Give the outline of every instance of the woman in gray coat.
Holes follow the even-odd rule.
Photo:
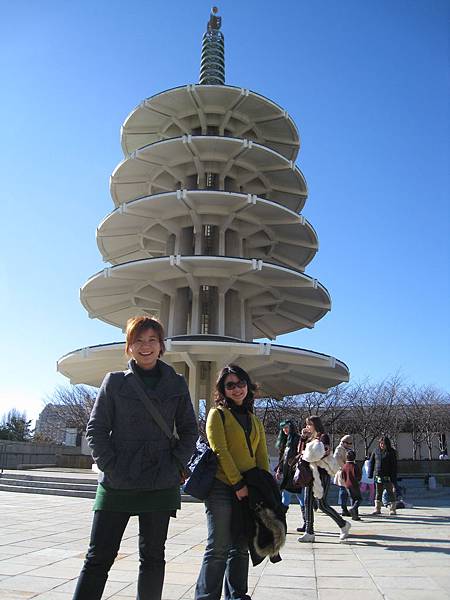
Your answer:
[[[126,331],[126,352],[131,357],[128,370],[107,374],[99,391],[87,428],[87,438],[95,461],[101,471],[94,507],[94,515],[89,548],[72,600],[100,600],[111,567],[117,555],[125,528],[132,514],[139,517],[139,557],[140,563],[137,590],[137,600],[160,600],[163,586],[165,567],[164,551],[170,517],[180,508],[180,479],[183,470],[194,449],[197,436],[197,423],[186,382],[173,368],[160,360],[165,350],[163,327],[158,320],[145,316],[129,319]],[[167,436],[149,413],[136,388],[136,383],[140,386],[161,415],[171,432],[176,428],[178,440],[174,443]]]

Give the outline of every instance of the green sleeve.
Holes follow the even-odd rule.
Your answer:
[[[217,456],[220,464],[227,478],[233,486],[242,480],[242,476],[235,463],[229,450],[225,434],[224,423],[219,413],[219,409],[211,409],[208,414],[206,426],[206,433],[210,446]]]

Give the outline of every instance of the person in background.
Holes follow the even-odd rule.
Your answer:
[[[361,500],[361,494],[359,485],[361,478],[361,468],[355,463],[356,456],[354,450],[349,450],[347,453],[347,457],[346,462],[342,468],[342,480],[351,497],[352,503],[350,510],[352,520],[359,521],[361,520],[358,511]]]
[[[218,467],[215,481],[211,493],[205,501],[208,533],[207,542],[202,564],[195,588],[195,600],[220,600],[223,586],[225,600],[248,600],[248,581],[249,557],[247,536],[242,521],[239,503],[246,502],[249,493],[243,474],[256,466],[270,473],[269,460],[264,429],[262,423],[253,413],[254,397],[257,387],[251,380],[247,372],[239,366],[231,364],[222,369],[216,382],[215,407],[209,411],[206,426],[206,432],[209,444],[218,457]]]
[[[369,467],[369,478],[374,477],[376,489],[375,504],[375,509],[372,515],[377,516],[381,514],[382,498],[383,489],[387,490],[389,501],[389,514],[396,515],[396,497],[394,485],[397,479],[397,460],[395,450],[392,448],[390,440],[387,436],[382,436],[378,442],[378,447],[371,455]]]
[[[126,330],[126,351],[130,358],[128,371],[108,372],[100,388],[88,423],[86,436],[94,459],[100,470],[99,483],[93,509],[94,515],[88,552],[72,600],[99,600],[102,596],[110,569],[117,555],[126,526],[132,514],[139,518],[139,572],[137,586],[137,600],[161,600],[165,569],[165,546],[170,518],[181,507],[180,480],[182,471],[194,450],[198,432],[197,422],[185,379],[159,358],[165,353],[163,326],[156,318],[140,316],[128,320]],[[171,430],[176,427],[179,440],[173,445],[147,410],[134,387],[133,381],[145,389]]]
[[[370,459],[369,457],[365,457],[365,460],[362,469],[362,473],[360,487],[361,494],[368,492],[368,497],[370,504],[373,504],[375,497],[375,490],[374,479],[368,476],[369,471]]]
[[[327,496],[330,484],[330,476],[334,476],[338,469],[338,464],[330,450],[330,440],[323,427],[320,417],[315,415],[307,417],[305,427],[302,431],[302,437],[305,437],[306,445],[302,455],[303,460],[308,462],[313,475],[313,481],[311,485],[305,488],[305,502],[306,532],[298,538],[298,542],[314,542],[315,538],[314,531],[314,512],[313,508],[314,498],[317,498],[319,509],[335,521],[340,529],[340,542],[348,538],[351,523],[343,519],[328,503]]]
[[[289,491],[285,486],[289,487],[289,483],[292,477],[293,471],[299,452],[304,448],[300,447],[300,436],[297,430],[296,424],[291,420],[285,420],[280,423],[280,428],[278,437],[275,445],[279,452],[279,462],[276,468],[276,478],[279,483],[282,494],[282,502],[284,506],[289,507],[292,495],[296,496],[300,507],[303,518],[303,524],[297,528],[297,532],[304,532],[306,528],[304,507],[303,490],[299,493]]]
[[[342,472],[341,470],[345,463],[348,450],[352,449],[353,445],[352,439],[350,435],[344,435],[340,441],[334,452],[334,457],[339,465],[339,469],[336,474],[332,482],[339,487],[338,498],[338,502],[341,508],[341,516],[352,516],[348,510],[348,494],[347,489],[342,480]]]

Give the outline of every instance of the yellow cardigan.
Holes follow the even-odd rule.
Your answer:
[[[262,423],[255,415],[250,414],[252,425],[250,436],[250,440],[253,456],[251,456],[243,428],[228,408],[218,409],[214,408],[209,411],[206,426],[206,432],[209,443],[212,449],[216,454],[219,462],[216,477],[226,484],[234,486],[242,480],[242,473],[256,466],[270,472],[265,433]],[[224,417],[224,422],[219,414],[218,410],[222,410]]]

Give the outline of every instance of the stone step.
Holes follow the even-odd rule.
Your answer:
[[[4,472],[0,477],[0,482],[6,478],[12,478],[16,480],[29,481],[56,482],[54,483],[73,483],[91,485],[97,485],[97,476],[96,474],[91,477],[87,477],[83,478],[66,476],[52,475],[46,475],[37,473],[35,474],[23,474],[17,471]]]
[[[66,496],[84,498],[95,498],[95,490],[91,491],[71,489],[66,489],[43,487],[38,487],[22,486],[5,484],[0,481],[0,491],[22,493],[29,493],[49,495]]]
[[[9,473],[0,475],[0,491],[6,491],[22,493],[30,493],[87,498],[95,499],[97,484],[96,477],[89,479],[52,476],[28,475],[17,474],[13,474]],[[181,498],[182,502],[200,502],[200,501],[186,494],[182,493]]]
[[[0,478],[0,484],[19,487],[34,487],[65,490],[70,489],[81,491],[91,491],[95,492],[97,485],[97,481],[88,482],[84,483],[79,480],[64,481],[55,479],[50,480],[32,479],[24,479],[8,476]]]

